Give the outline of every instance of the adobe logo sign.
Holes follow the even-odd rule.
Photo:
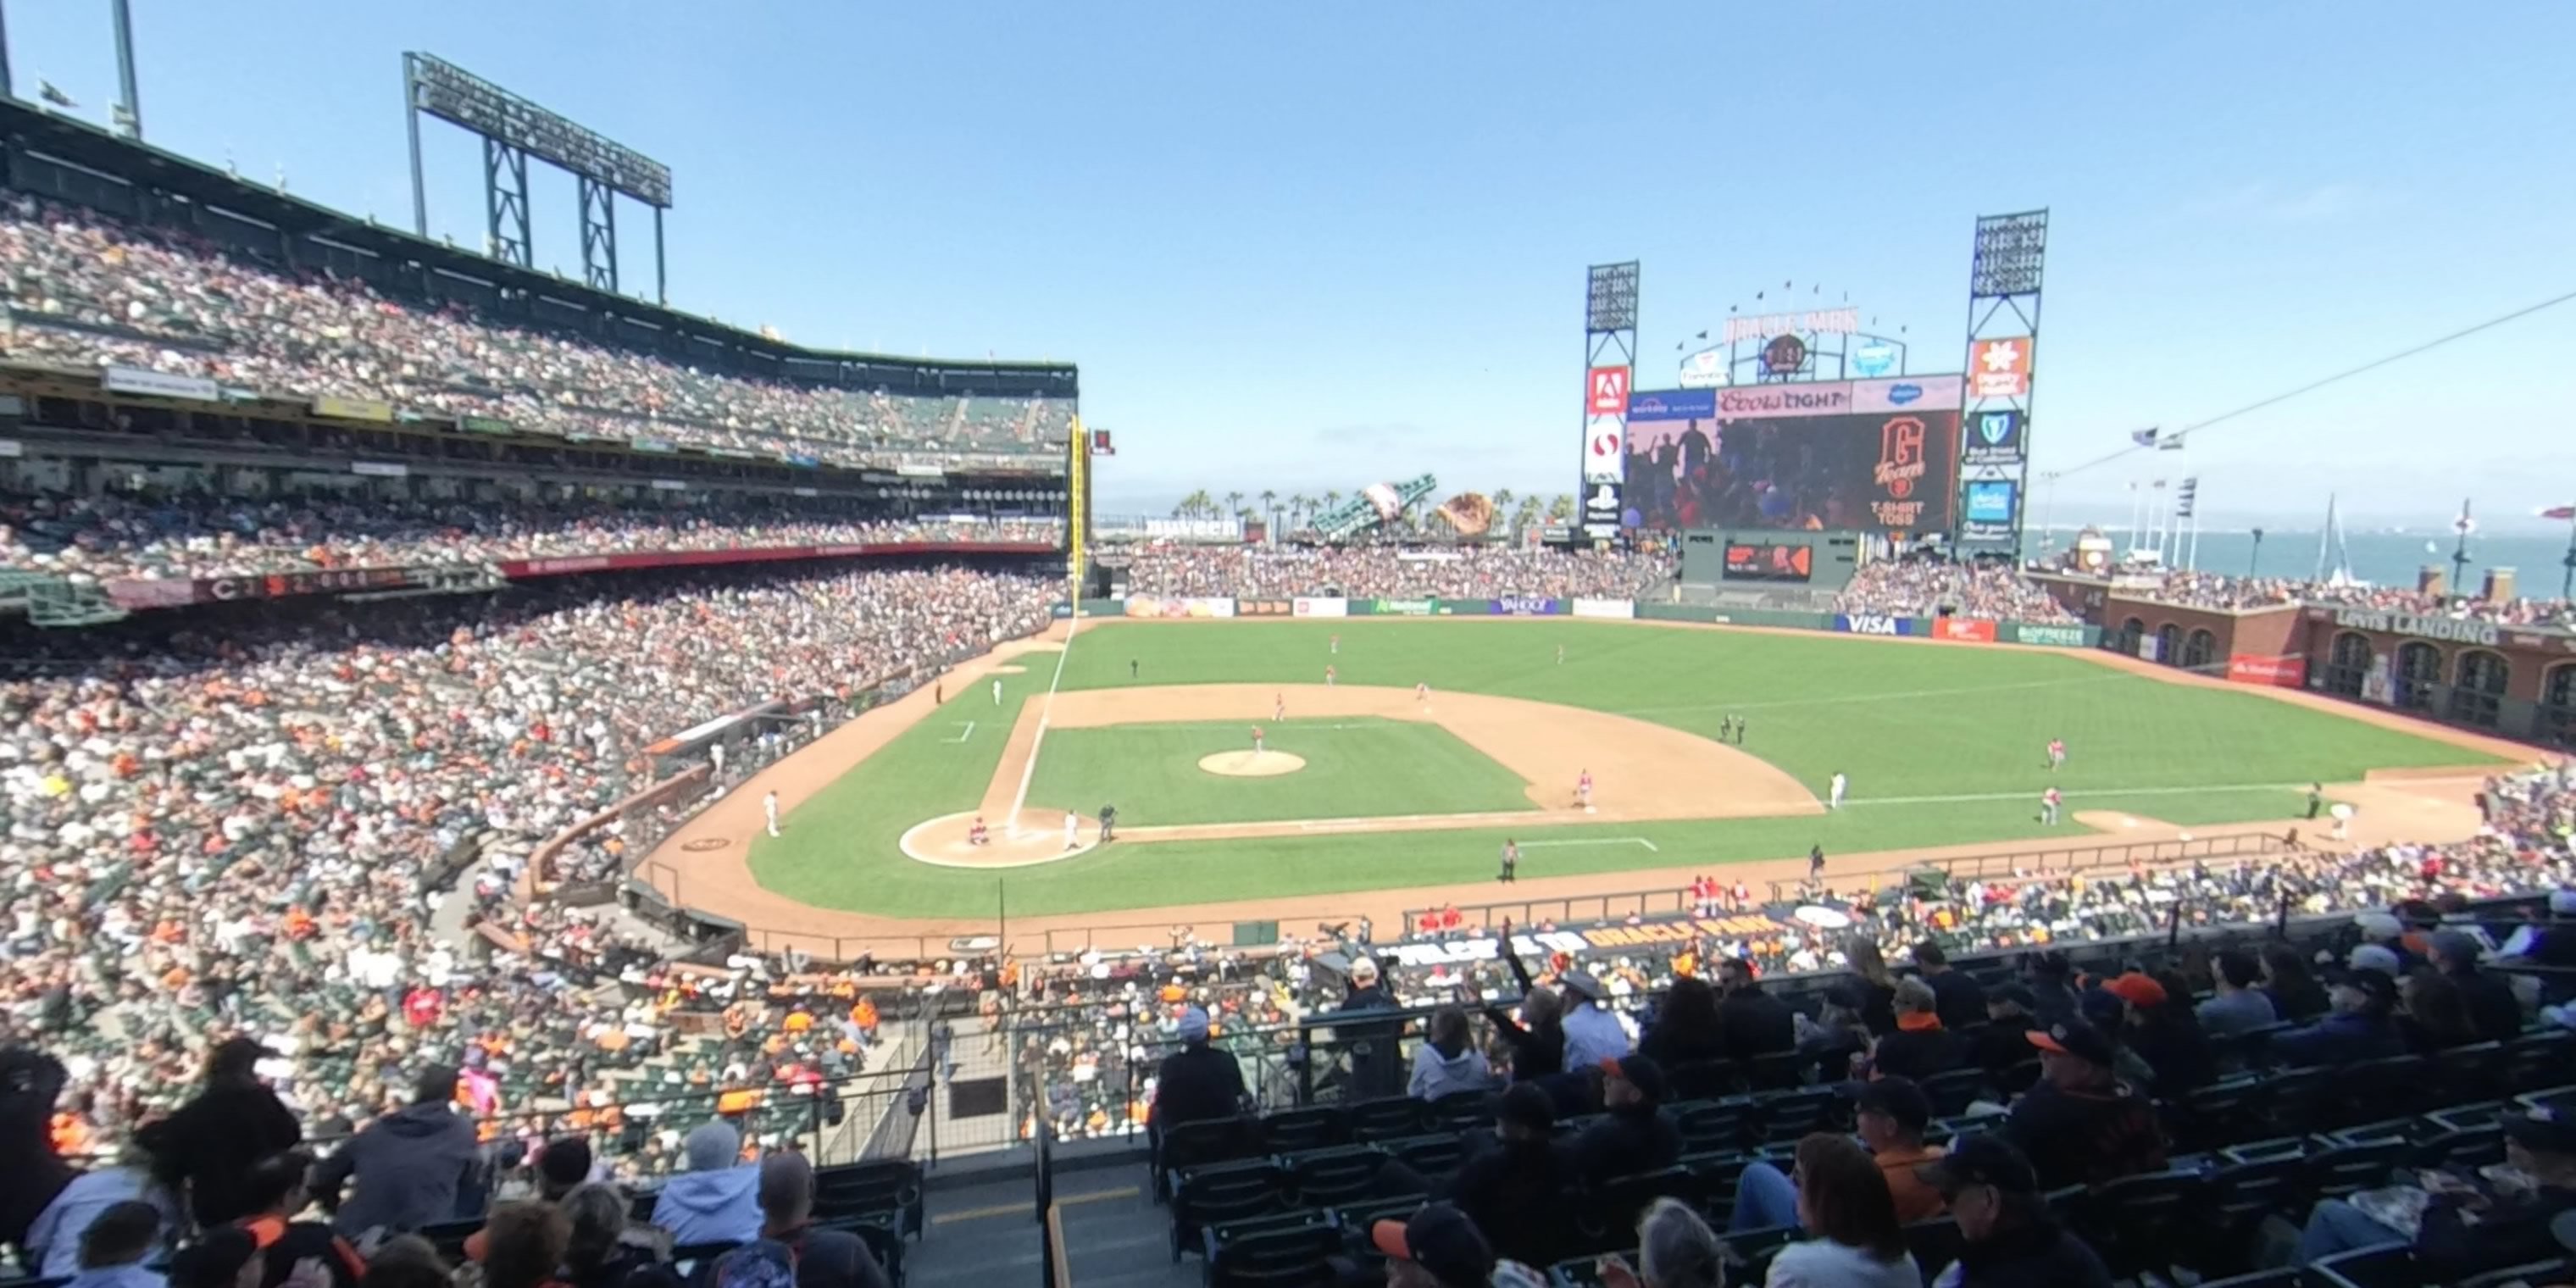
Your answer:
[[[1618,416],[1626,411],[1630,385],[1630,368],[1623,366],[1589,368],[1587,380],[1587,409],[1591,416]]]

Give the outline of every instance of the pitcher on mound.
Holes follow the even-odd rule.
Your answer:
[[[1250,729],[1253,752],[1257,758],[1264,750],[1265,741],[1263,728],[1255,726]]]

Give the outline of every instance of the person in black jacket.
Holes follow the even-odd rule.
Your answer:
[[[1513,948],[1511,922],[1503,922],[1499,951],[1522,991],[1521,1011],[1526,1027],[1498,1004],[1483,1004],[1482,1009],[1512,1051],[1511,1078],[1513,1082],[1540,1081],[1563,1073],[1565,1041],[1561,1018],[1561,999],[1551,990],[1535,985]],[[1479,1000],[1471,993],[1467,998],[1471,1005]]]
[[[2561,1213],[2576,1211],[2576,1113],[2563,1108],[2546,1107],[2502,1119],[2508,1165],[2532,1181],[2530,1187],[2499,1188],[2482,1176],[2436,1171],[2418,1174],[2427,1195],[2413,1242],[2416,1259],[2430,1282],[2448,1283],[2501,1267],[2553,1258],[2559,1251],[2550,1224]],[[2318,1201],[2301,1233],[2296,1259],[2302,1266],[2339,1252],[2406,1239],[2405,1234],[2343,1199]]]
[[[812,1219],[816,1183],[810,1162],[793,1151],[770,1155],[760,1166],[759,1200],[763,1215],[761,1238],[786,1246],[794,1261],[796,1288],[889,1288],[889,1278],[861,1237],[845,1230],[815,1230]]]
[[[2103,985],[2104,991],[2121,1000],[2123,1009],[2118,1040],[2141,1058],[2154,1075],[2146,1089],[2152,1095],[2171,1098],[2216,1080],[2216,1056],[2189,1005],[2173,1001],[2175,989],[2141,971],[2128,971]]]
[[[1728,1058],[1747,1063],[1761,1055],[1792,1051],[1798,1046],[1794,1015],[1790,1006],[1765,992],[1757,980],[1752,963],[1744,958],[1729,958],[1720,964],[1719,974],[1723,997],[1718,1013],[1722,1052]]]
[[[2035,1168],[2013,1145],[1993,1134],[1974,1134],[1955,1140],[1941,1159],[1915,1170],[1921,1180],[1938,1190],[1957,1225],[1964,1246],[1956,1264],[1934,1281],[1948,1288],[2112,1288],[2113,1278],[2098,1255],[2050,1216]]]
[[[1930,986],[1920,979],[1900,980],[1893,993],[1894,1030],[1878,1038],[1871,1049],[1869,1077],[1899,1076],[1921,1083],[1959,1066],[1960,1054],[1956,1037],[1945,1029],[1935,1009],[1937,1000]]]
[[[2263,990],[2273,1002],[2275,1014],[2280,1021],[2307,1021],[2323,1015],[2330,1008],[2330,1000],[2323,986],[2318,983],[2298,949],[2287,943],[2268,943],[2261,951],[2264,982]]]
[[[1336,1017],[1371,1012],[1393,1012],[1399,1009],[1392,995],[1382,987],[1380,969],[1374,960],[1361,956],[1349,962],[1348,989],[1338,1011],[1317,1018],[1332,1020],[1332,1040],[1349,1051],[1349,1095],[1353,1100],[1403,1095],[1408,1072],[1399,1044],[1404,1025],[1400,1017],[1365,1023],[1343,1023]]]
[[[1986,1021],[1985,989],[1971,977],[1950,967],[1944,952],[1937,943],[1925,939],[1913,948],[1913,957],[1923,979],[1931,988],[1936,999],[1935,1011],[1946,1029],[1964,1031]]]
[[[192,1215],[200,1226],[224,1225],[255,1210],[244,1190],[246,1176],[259,1160],[297,1146],[303,1138],[299,1121],[255,1075],[256,1063],[270,1054],[257,1040],[236,1036],[216,1045],[209,1056],[203,1090],[168,1118],[144,1126],[136,1134],[137,1143],[153,1157],[155,1176],[173,1187],[185,1187]]]
[[[2164,1167],[2167,1153],[2162,1129],[2149,1098],[2117,1080],[2112,1070],[2118,1052],[2110,1039],[2083,1021],[2070,1021],[2027,1033],[2026,1039],[2041,1052],[2042,1080],[2013,1104],[2001,1134],[2030,1161],[2044,1190],[2073,1185],[2094,1185]]]
[[[1567,1145],[1554,1139],[1555,1112],[1551,1097],[1536,1085],[1521,1082],[1503,1093],[1496,1115],[1496,1142],[1465,1159],[1451,1184],[1448,1197],[1473,1220],[1500,1257],[1532,1264],[1546,1264],[1562,1251],[1555,1246],[1563,1217],[1580,1186],[1581,1174]]]
[[[1726,1058],[1728,1049],[1716,993],[1706,982],[1690,976],[1677,977],[1639,1043],[1639,1051],[1666,1066]]]
[[[1241,1112],[1245,1092],[1240,1065],[1233,1055],[1210,1047],[1211,1024],[1205,1011],[1193,1006],[1183,1013],[1178,1030],[1183,1048],[1162,1060],[1149,1120],[1158,1132],[1182,1124],[1233,1118]]]
[[[1572,1144],[1577,1171],[1591,1185],[1613,1177],[1653,1171],[1672,1165],[1681,1156],[1682,1142],[1678,1127],[1661,1110],[1667,1088],[1661,1071],[1649,1057],[1634,1055],[1603,1062],[1602,1102],[1608,1116],[1587,1128]]]
[[[2479,1041],[2508,1041],[2521,1035],[2524,1014],[2509,981],[2478,969],[2482,947],[2476,937],[2460,929],[2439,930],[2428,938],[2433,968],[2461,989]]]
[[[480,1150],[473,1122],[452,1109],[459,1073],[450,1066],[431,1066],[417,1077],[412,1104],[376,1120],[333,1152],[316,1169],[312,1183],[316,1200],[334,1215],[334,1226],[344,1235],[355,1239],[377,1229],[403,1234],[454,1216],[458,1190],[478,1161]],[[354,1178],[357,1193],[343,1204],[341,1186]]]
[[[2033,1014],[2034,998],[2026,986],[2017,983],[2004,985],[1987,994],[1987,1023],[1976,1035],[1976,1060],[2001,1089],[2014,1093],[2024,1090],[2036,1072],[2037,1051],[2024,1035],[2042,1027]]]
[[[2025,984],[2032,998],[2030,1013],[2042,1028],[2082,1018],[2081,997],[2072,984],[2072,965],[2062,953],[2041,950],[2025,958]]]

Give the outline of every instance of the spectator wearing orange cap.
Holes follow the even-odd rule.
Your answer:
[[[2216,1057],[2178,981],[2172,987],[2143,972],[2129,971],[2104,984],[2104,990],[2122,1002],[2121,1042],[2141,1059],[2153,1073],[2147,1090],[2160,1097],[2179,1094],[2216,1080]]]

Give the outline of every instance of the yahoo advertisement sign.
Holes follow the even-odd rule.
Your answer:
[[[1554,598],[1534,597],[1509,597],[1490,600],[1487,607],[1488,615],[1507,616],[1549,616],[1565,613],[1563,602]]]

